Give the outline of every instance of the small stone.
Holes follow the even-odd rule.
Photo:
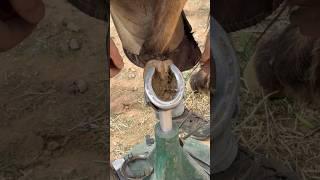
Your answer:
[[[132,72],[136,72],[136,69],[132,68],[127,69]]]
[[[47,148],[48,150],[52,151],[57,150],[60,146],[60,144],[55,141],[52,141],[48,143]]]
[[[76,95],[74,94],[85,93],[88,89],[88,85],[86,81],[81,79],[80,80],[76,80],[71,82],[67,82],[66,87],[66,91],[67,91],[71,94],[72,94]]]
[[[68,30],[72,31],[73,32],[79,32],[80,31],[80,27],[75,24],[76,23],[70,22],[68,24],[67,22],[67,26],[66,24]]]
[[[125,104],[124,103],[124,108],[125,110],[129,110],[129,105]]]
[[[91,124],[89,125],[90,129],[98,129],[99,127],[99,126],[95,124]]]
[[[73,83],[76,85],[77,89],[77,91],[81,93],[85,93],[88,89],[88,85],[86,81],[82,80],[77,80]]]
[[[131,73],[127,76],[131,79],[133,79],[137,76],[135,74]]]
[[[71,167],[72,168],[69,168],[62,170],[62,172],[65,176],[70,177],[75,176],[77,174],[77,170],[76,169]]]
[[[137,91],[139,89],[137,87],[133,87],[132,90],[133,91]]]
[[[69,43],[69,48],[72,50],[78,50],[82,47],[81,46],[80,42],[76,39],[71,39]]]

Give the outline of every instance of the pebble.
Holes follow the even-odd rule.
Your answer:
[[[64,174],[66,176],[71,178],[73,176],[77,175],[77,170],[74,168],[71,167],[63,170],[62,169],[62,174]]]
[[[132,90],[133,91],[137,91],[139,89],[137,87],[133,87]]]
[[[57,150],[60,146],[60,144],[55,141],[50,141],[52,142],[49,142],[47,146],[48,150],[52,151]]]
[[[76,39],[71,39],[69,43],[69,48],[72,50],[78,50],[82,47],[81,46],[80,42]]]
[[[92,124],[94,123],[90,124],[89,125],[90,129],[98,129],[100,127],[96,124]]]
[[[135,74],[131,73],[127,76],[131,79],[133,79],[137,76]]]
[[[132,72],[136,72],[136,69],[132,68],[127,69]]]
[[[80,31],[80,27],[76,25],[76,24],[72,22],[68,22],[66,25],[67,29],[73,32],[79,32]]]
[[[79,79],[81,80],[77,80],[73,81],[70,85],[69,82],[67,86],[68,86],[68,87],[67,91],[72,94],[85,93],[88,89],[88,83],[84,80]]]
[[[124,108],[125,110],[129,110],[130,109],[129,105],[125,104],[127,105],[124,104]]]
[[[88,85],[86,81],[82,80],[77,80],[74,82],[77,87],[78,87],[78,91],[81,93],[85,93],[88,89]]]

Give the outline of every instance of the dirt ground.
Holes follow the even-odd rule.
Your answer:
[[[9,51],[0,54],[1,63],[0,76],[0,180],[29,180],[102,179],[107,177],[106,172],[104,127],[105,93],[104,83],[105,71],[105,42],[100,39],[105,39],[105,27],[104,23],[88,16],[79,11],[64,0],[54,1],[45,0],[46,10],[46,16],[31,36],[17,47]]]
[[[156,122],[155,119],[153,110],[151,108],[144,105],[143,88],[143,70],[130,62],[125,56],[120,41],[113,24],[111,24],[111,37],[114,41],[117,47],[121,50],[121,54],[125,61],[125,66],[121,73],[111,80],[110,89],[111,116],[110,129],[110,159],[113,160],[121,157],[125,154],[135,145],[144,141],[146,135],[153,135],[153,129]],[[209,6],[210,2],[202,0],[189,0],[184,8],[187,17],[193,29],[195,38],[198,43],[201,50],[203,49],[208,29]],[[190,90],[188,79],[192,70],[189,71],[184,73],[185,79],[187,83],[186,103],[188,108],[197,113],[209,119],[209,96],[198,94],[193,94]]]

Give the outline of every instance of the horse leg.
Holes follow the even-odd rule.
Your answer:
[[[251,92],[263,91],[264,94],[276,93],[271,97],[277,97],[289,96],[305,100],[315,98],[312,97],[316,87],[317,75],[319,71],[318,59],[316,59],[318,53],[316,46],[317,39],[308,37],[301,34],[301,33],[297,27],[291,25],[279,32],[270,32],[265,38],[260,41],[252,58],[245,69],[244,76],[247,81],[248,87]]]
[[[283,87],[279,81],[274,71],[274,66],[276,59],[276,55],[278,51],[275,47],[274,49],[275,44],[281,42],[281,33],[277,32],[272,32],[266,35],[258,44],[254,53],[250,59],[244,70],[244,79],[247,87],[250,92],[254,94],[262,94],[260,93],[269,94],[278,91],[277,95],[282,97]]]
[[[205,49],[202,55],[200,62],[200,66],[201,66],[199,70],[191,75],[190,81],[190,85],[193,91],[198,92],[208,92],[210,84],[210,43],[209,36],[208,34],[205,46]],[[213,66],[213,70],[215,69]]]
[[[112,18],[122,43],[125,53],[130,61],[136,65],[142,68],[145,66],[148,61],[156,59],[159,60],[165,60],[170,59],[182,71],[184,71],[192,68],[200,58],[201,53],[197,44],[192,35],[192,29],[187,20],[183,12],[183,7],[186,1],[187,0],[178,0],[174,1],[168,0],[152,0],[148,1],[144,0],[138,0],[134,1],[126,0],[111,0],[111,12]]]

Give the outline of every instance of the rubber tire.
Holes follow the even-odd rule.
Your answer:
[[[211,43],[211,58],[215,68],[215,76],[211,75],[211,79],[210,81],[215,83],[215,89],[211,91],[211,118],[211,142],[215,144],[215,139],[221,142],[227,141],[225,145],[228,144],[228,149],[223,150],[226,156],[227,157],[218,157],[213,154],[211,157],[211,161],[213,164],[211,172],[215,172],[219,170],[212,169],[219,165],[214,163],[218,161],[217,159],[226,159],[230,165],[235,158],[238,150],[238,144],[236,143],[231,131],[233,121],[237,119],[238,117],[240,86],[240,66],[235,52],[232,46],[228,35],[217,21],[212,16],[211,21],[211,27],[210,31],[211,35],[210,39]],[[225,139],[225,133],[230,134],[230,139]],[[214,144],[213,148],[216,148]],[[223,166],[228,166],[227,164]],[[212,151],[215,152],[215,149]],[[219,167],[224,168],[226,167]]]

